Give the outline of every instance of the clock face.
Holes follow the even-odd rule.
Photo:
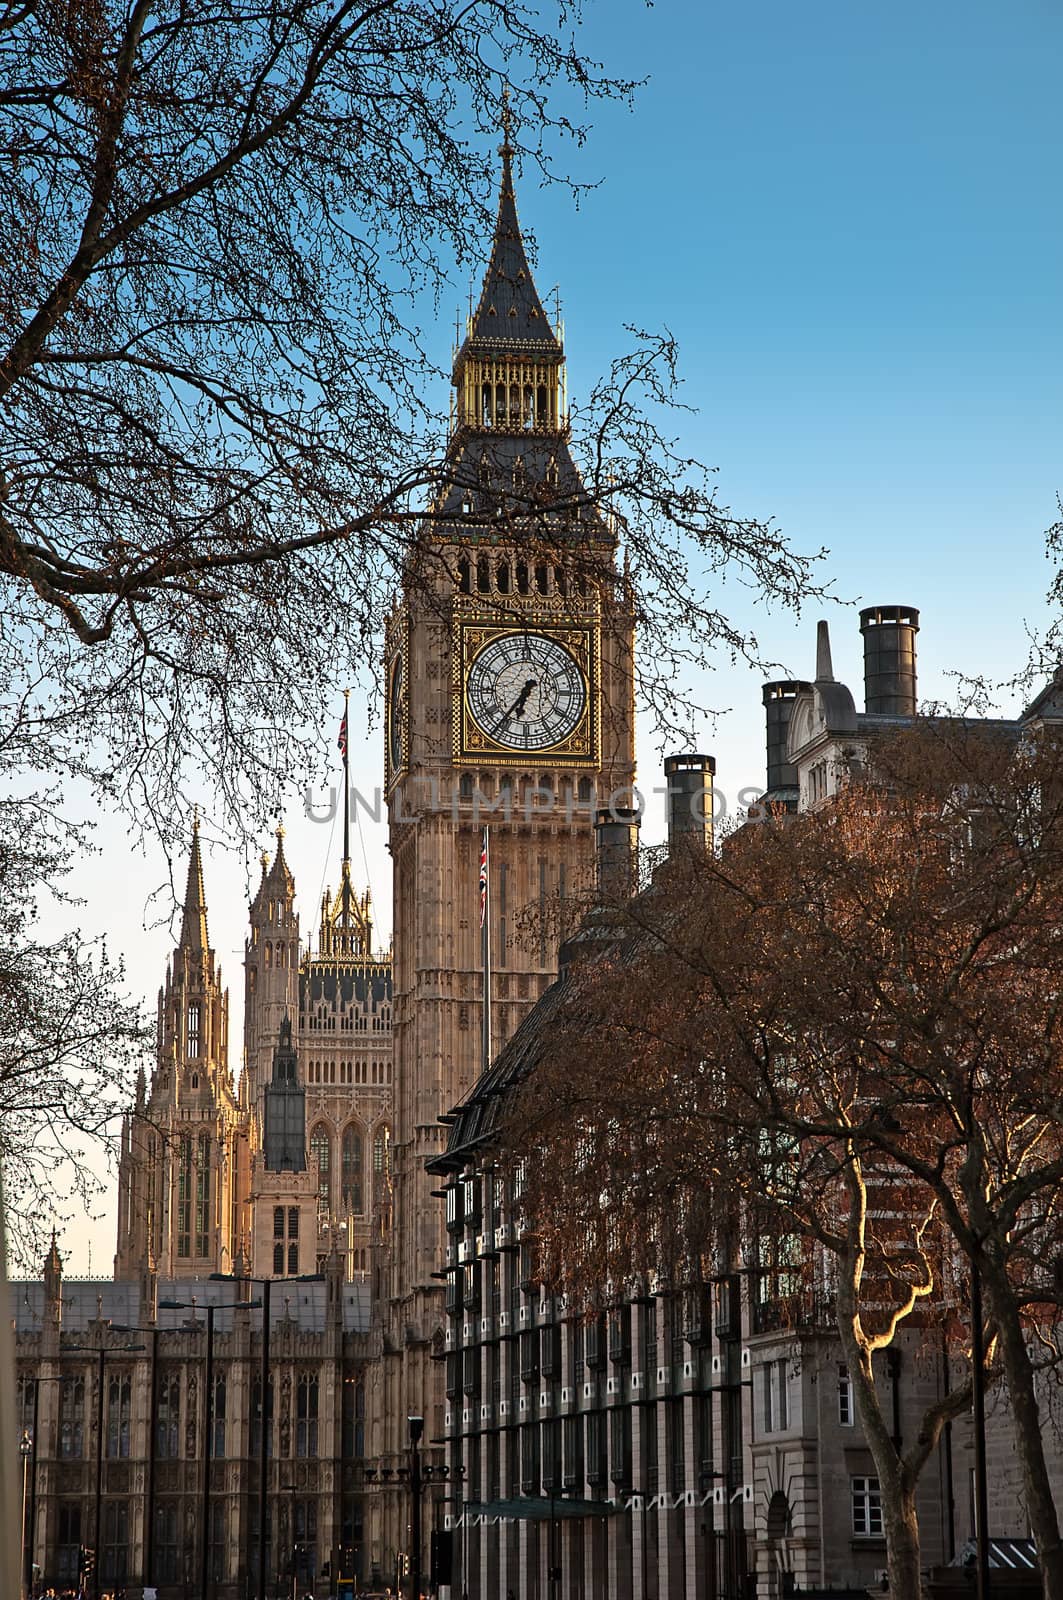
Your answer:
[[[567,739],[581,721],[588,700],[585,680],[574,658],[559,642],[545,634],[522,632],[496,637],[475,656],[467,674],[468,707],[484,735],[495,743],[516,750],[532,751],[549,748]]]
[[[403,678],[401,653],[396,653],[390,669],[388,702],[389,715],[388,724],[388,754],[390,771],[392,775],[400,771],[403,765]]]

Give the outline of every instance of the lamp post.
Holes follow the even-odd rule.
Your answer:
[[[204,1469],[202,1492],[201,1575],[201,1600],[208,1600],[209,1586],[210,1472],[213,1449],[214,1375],[214,1315],[218,1306],[212,1302],[205,1304],[206,1321],[205,1372],[205,1424]],[[198,1309],[197,1301],[186,1302],[163,1300],[157,1305],[160,1310]],[[262,1305],[263,1301],[221,1302],[221,1309],[253,1310]]]
[[[32,1597],[32,1573],[27,1571],[27,1521],[29,1464],[33,1446],[28,1430],[24,1429],[20,1439],[19,1448],[22,1461],[22,1495],[21,1560],[22,1580],[24,1596]]]
[[[422,1486],[421,1471],[420,1442],[423,1435],[424,1419],[420,1416],[408,1416],[409,1442],[409,1466],[411,1497],[411,1547],[410,1570],[412,1600],[421,1600],[421,1559],[422,1555],[421,1504],[421,1490]]]
[[[241,1274],[211,1273],[211,1281],[239,1282],[259,1285],[262,1291],[263,1328],[261,1362],[261,1421],[258,1556],[258,1600],[266,1600],[266,1525],[268,1505],[267,1478],[269,1454],[268,1449],[267,1406],[269,1387],[270,1321],[270,1294],[272,1280]],[[287,1283],[321,1282],[322,1274],[307,1274],[285,1279]]]
[[[98,1346],[67,1346],[67,1350],[95,1352],[98,1358],[96,1436],[96,1461],[93,1534],[95,1543],[92,1570],[92,1588],[93,1600],[100,1600],[100,1569],[102,1549],[102,1490],[105,1364],[108,1353],[120,1355],[144,1350],[144,1345],[128,1345],[120,1346],[109,1352],[101,1340]]]

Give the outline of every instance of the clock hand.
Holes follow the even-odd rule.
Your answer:
[[[501,719],[490,732],[489,736],[495,739],[512,718],[520,716],[524,709],[529,695],[533,689],[537,687],[537,680],[527,679],[517,698]]]

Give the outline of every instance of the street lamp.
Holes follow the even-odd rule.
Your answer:
[[[261,1425],[260,1458],[258,1564],[258,1600],[266,1600],[266,1527],[268,1503],[267,1488],[268,1454],[267,1403],[269,1387],[270,1305],[271,1279],[256,1278],[245,1274],[211,1273],[211,1281],[237,1282],[260,1285],[262,1292],[263,1328],[261,1370]],[[322,1274],[308,1274],[285,1279],[289,1283],[319,1282],[324,1280]]]
[[[93,1600],[100,1600],[100,1568],[102,1552],[102,1493],[105,1364],[107,1354],[124,1354],[142,1351],[147,1347],[140,1345],[123,1345],[109,1351],[102,1342],[97,1346],[66,1346],[67,1350],[95,1352],[98,1358],[97,1422],[94,1528],[95,1556],[92,1569]]]
[[[214,1348],[214,1314],[218,1306],[209,1301],[206,1305],[205,1392],[205,1424],[204,1473],[202,1495],[201,1580],[202,1600],[207,1600],[209,1581],[209,1524],[210,1502],[210,1470],[213,1440],[214,1381],[213,1370]],[[197,1301],[160,1300],[157,1305],[159,1310],[198,1310]],[[262,1301],[221,1302],[221,1309],[256,1309],[263,1305]]]
[[[33,1444],[28,1430],[24,1429],[21,1436],[19,1447],[22,1463],[23,1490],[22,1495],[22,1527],[21,1560],[22,1581],[24,1596],[32,1596],[32,1574],[27,1574],[27,1514],[29,1465]]]

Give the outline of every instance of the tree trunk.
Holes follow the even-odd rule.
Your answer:
[[[905,1487],[897,1479],[898,1473],[891,1484],[880,1478],[882,1496],[883,1520],[886,1537],[890,1600],[921,1600],[921,1544],[914,1485]]]
[[[1027,1513],[1042,1570],[1043,1592],[1047,1600],[1063,1600],[1063,1552],[1058,1515],[1046,1461],[1033,1370],[1021,1322],[1009,1285],[992,1271],[983,1272],[983,1287],[998,1333],[1010,1408],[1014,1419],[1017,1449],[1021,1460]]]

